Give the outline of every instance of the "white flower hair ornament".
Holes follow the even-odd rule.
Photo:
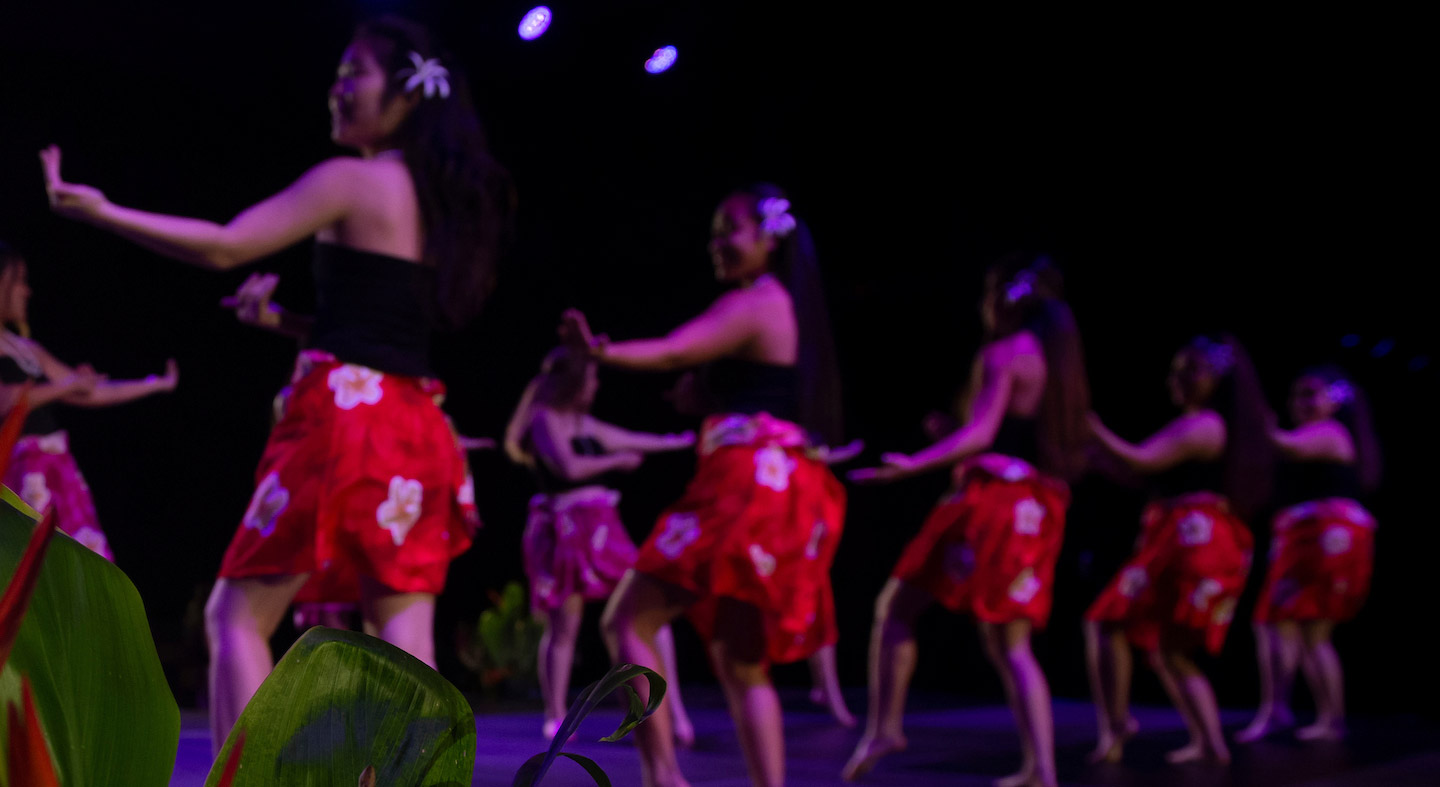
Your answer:
[[[448,70],[441,66],[438,59],[425,59],[417,52],[411,51],[409,56],[414,67],[400,70],[396,76],[405,79],[404,88],[407,93],[423,85],[423,94],[425,98],[433,98],[437,93],[442,100],[450,96],[450,86],[448,80]]]
[[[1014,304],[1033,293],[1036,277],[1032,271],[1027,269],[1017,274],[1006,287],[1004,296],[1007,304]]]
[[[1355,389],[1347,380],[1336,380],[1328,385],[1326,389],[1326,394],[1332,403],[1338,406],[1344,406],[1352,402],[1355,397]]]
[[[777,237],[784,238],[791,234],[797,227],[797,221],[794,216],[789,213],[790,203],[787,199],[775,197],[761,199],[757,207],[761,220],[761,229],[767,234]]]

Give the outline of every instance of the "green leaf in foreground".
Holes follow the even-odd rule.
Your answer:
[[[354,787],[360,774],[373,764],[375,785],[469,785],[473,775],[476,739],[473,711],[459,691],[437,672],[400,649],[365,634],[314,627],[287,652],[247,706],[220,755],[223,763],[240,730],[245,730],[246,743],[234,787],[286,785]],[[216,787],[218,767],[207,781],[207,787]]]
[[[36,708],[52,752],[61,784],[71,787],[123,785],[130,787],[161,787],[168,783],[174,765],[180,726],[179,710],[163,674],[139,594],[120,569],[67,536],[56,534],[49,546],[33,594],[10,655],[0,675],[0,707],[21,701],[21,673],[28,677],[33,689]],[[6,488],[0,487],[0,577],[11,577],[36,524],[34,512]],[[0,714],[0,728],[8,726]],[[0,729],[1,740],[9,731]]]
[[[609,787],[610,781],[597,764],[587,758],[560,751],[582,722],[596,706],[614,691],[623,689],[627,693],[628,713],[615,732],[601,740],[609,743],[621,739],[644,720],[657,711],[666,691],[666,683],[663,677],[651,669],[631,664],[622,664],[614,667],[600,680],[584,689],[571,707],[553,739],[548,751],[531,758],[517,772],[511,787],[532,787],[538,784],[558,756],[565,756],[582,765],[601,787]],[[628,682],[643,676],[648,680],[650,691],[649,703],[643,703]]]

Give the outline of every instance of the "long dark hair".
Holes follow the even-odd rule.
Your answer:
[[[1269,411],[1256,369],[1244,347],[1233,336],[1223,335],[1218,337],[1198,336],[1183,349],[1206,365],[1216,381],[1209,398],[1200,404],[1216,411],[1224,420],[1226,427],[1226,443],[1222,458],[1222,490],[1242,517],[1256,515],[1265,504],[1271,494],[1275,461],[1274,449],[1268,437]]]
[[[443,49],[425,27],[397,16],[387,15],[358,25],[354,38],[369,45],[377,61],[389,76],[386,98],[405,92],[406,69],[413,69],[412,52],[426,59],[437,59],[448,72],[449,97],[422,97],[397,130],[397,140],[415,184],[425,235],[424,260],[438,271],[437,322],[441,327],[457,329],[477,315],[495,283],[500,257],[511,239],[515,198],[509,174],[488,153],[486,138],[474,106],[467,81],[458,63]]]
[[[562,409],[571,407],[580,395],[585,385],[587,368],[595,363],[592,359],[576,355],[567,348],[560,347],[550,351],[542,362],[540,372],[526,388],[506,427],[504,448],[508,456],[516,463],[533,467],[535,463],[534,453],[526,439],[537,406]]]
[[[1314,377],[1323,381],[1327,386],[1340,387],[1342,391],[1340,407],[1334,416],[1349,432],[1356,448],[1356,465],[1362,492],[1372,492],[1378,487],[1382,473],[1382,459],[1378,438],[1374,428],[1367,397],[1363,391],[1343,369],[1332,364],[1326,364],[1305,370],[1299,377]]]
[[[1063,298],[1063,277],[1050,258],[1044,254],[1014,253],[994,263],[987,272],[987,286],[995,299],[995,323],[987,342],[1022,331],[1030,331],[1041,343],[1046,364],[1046,382],[1038,424],[1040,465],[1045,472],[1070,480],[1077,478],[1084,470],[1084,450],[1088,434],[1085,418],[1091,407],[1090,390],[1079,331],[1072,311]]]
[[[792,212],[796,227],[783,237],[776,235],[776,246],[771,256],[770,269],[791,296],[798,329],[798,354],[797,363],[800,425],[814,437],[828,445],[840,445],[844,432],[837,356],[816,251],[811,234],[804,220]],[[770,183],[758,183],[734,192],[750,198],[752,211],[758,223],[764,218],[758,211],[763,200],[770,199],[787,199],[782,189]]]
[[[18,250],[3,241],[0,241],[0,279],[2,279],[13,270],[25,264],[25,260]],[[28,337],[29,331],[28,325],[15,325],[16,332],[23,337]],[[7,292],[0,292],[0,296],[8,296]]]

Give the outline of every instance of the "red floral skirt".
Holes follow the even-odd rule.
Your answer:
[[[1133,555],[1084,615],[1088,620],[1123,624],[1130,641],[1138,647],[1150,650],[1159,648],[1162,638],[1178,637],[1203,644],[1212,654],[1220,652],[1248,573],[1253,545],[1251,533],[1223,497],[1210,493],[1196,493],[1148,504],[1142,516],[1142,529]]]
[[[601,486],[587,486],[554,495],[536,495],[531,500],[523,542],[525,569],[530,580],[532,607],[541,610],[556,610],[570,597],[578,594],[588,601],[608,599],[622,575],[635,564],[637,549],[624,528],[618,513],[619,493]]]
[[[1259,623],[1315,620],[1346,621],[1354,618],[1367,597],[1373,572],[1375,520],[1359,503],[1349,499],[1333,498],[1304,503],[1285,509],[1274,519],[1269,567],[1253,619]]]
[[[1038,628],[1044,628],[1052,606],[1055,565],[1062,543],[1069,492],[1064,482],[1045,476],[1022,460],[988,453],[967,462],[957,469],[956,490],[933,508],[917,536],[908,544],[891,576],[928,593],[954,612],[969,612],[981,621],[995,624],[1026,619]]]
[[[466,461],[451,426],[439,407],[445,389],[438,381],[387,374],[354,364],[345,364],[324,353],[309,350],[301,355],[284,412],[272,431],[256,475],[256,491],[224,557],[219,576],[229,578],[310,573],[322,578],[315,586],[347,587],[349,575],[371,577],[395,592],[440,593],[450,560],[468,548],[478,521]],[[312,587],[309,600],[345,601],[341,598],[320,598]]]
[[[636,570],[694,593],[700,598],[688,614],[705,639],[713,637],[718,599],[727,598],[755,606],[765,617],[766,658],[773,664],[801,660],[836,639],[833,595],[829,572],[842,532],[845,508],[845,491],[823,461],[805,452],[802,430],[797,425],[762,414],[718,416],[705,420],[696,475],[680,500],[661,514],[654,531],[641,547]]]
[[[42,515],[49,511],[57,528],[113,563],[114,557],[99,523],[90,490],[68,448],[68,437],[64,430],[46,435],[22,436],[15,446],[10,464],[3,480],[23,500]]]

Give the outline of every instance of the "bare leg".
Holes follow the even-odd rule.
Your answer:
[[[717,611],[716,628],[711,654],[716,673],[722,684],[742,748],[752,784],[758,787],[782,787],[785,776],[784,728],[779,700],[768,673],[764,618],[757,607],[722,597]]]
[[[269,646],[269,639],[277,628],[293,598],[308,578],[308,574],[237,579],[218,579],[205,606],[205,621],[209,655],[209,694],[212,749],[217,755],[245,706],[273,668],[273,658]]]
[[[1344,691],[1342,666],[1331,640],[1334,624],[1330,621],[1307,621],[1302,627],[1307,666],[1307,676],[1316,700],[1317,718],[1315,723],[1296,731],[1296,737],[1305,740],[1338,740],[1344,736]]]
[[[1162,644],[1158,658],[1168,675],[1167,687],[1178,707],[1186,717],[1191,736],[1191,743],[1168,754],[1167,761],[1177,763],[1206,759],[1227,764],[1231,758],[1222,733],[1217,704],[1209,681],[1183,650]]]
[[[1084,621],[1087,666],[1093,700],[1096,707],[1098,736],[1096,747],[1087,758],[1090,763],[1102,762],[1117,763],[1122,760],[1124,744],[1138,731],[1138,725],[1129,712],[1129,694],[1132,680],[1133,664],[1131,649],[1123,631],[1118,626],[1092,621]]]
[[[434,669],[436,665],[433,634],[435,595],[425,593],[398,593],[370,577],[361,577],[361,611],[366,631],[405,651]]]
[[[663,673],[667,681],[665,703],[669,709],[677,743],[687,748],[693,745],[695,738],[694,728],[683,703],[672,631],[670,625],[659,627],[656,633],[655,640],[656,649],[664,669]]]
[[[1054,755],[1053,724],[1048,683],[1032,652],[1030,645],[1031,626],[1029,621],[1017,620],[1002,624],[979,623],[980,633],[987,653],[1000,675],[1020,734],[1022,750],[1022,765],[1019,772],[996,782],[997,787],[1052,787],[1057,783]]]
[[[827,709],[839,724],[846,727],[854,727],[856,720],[846,705],[839,683],[835,646],[826,645],[814,653],[808,661],[812,678],[811,701]]]
[[[1298,657],[1297,643],[1293,624],[1283,622],[1272,625],[1254,624],[1260,680],[1261,701],[1255,719],[1243,730],[1235,736],[1237,742],[1246,743],[1256,741],[1279,729],[1291,726],[1294,722],[1290,701]]]
[[[667,625],[695,600],[688,592],[631,570],[621,580],[607,606],[602,621],[602,630],[615,663],[633,663],[659,671],[663,669],[654,643],[659,629]],[[688,783],[680,772],[675,752],[671,714],[666,707],[652,716],[636,729],[635,735],[641,758],[644,787],[688,787]],[[649,690],[647,681],[637,680],[632,685],[643,700],[648,702]]]
[[[903,731],[904,707],[909,684],[912,679],[917,659],[914,625],[919,616],[935,600],[928,593],[891,577],[877,599],[870,648],[868,700],[866,729],[842,773],[844,780],[851,781],[865,775],[885,754],[906,749],[907,744]]]
[[[1191,759],[1190,755],[1199,756],[1203,751],[1203,732],[1200,722],[1195,716],[1180,688],[1180,680],[1159,650],[1149,652],[1148,657],[1149,662],[1175,707],[1179,713],[1190,737],[1190,742],[1182,749],[1170,753],[1170,758]]]
[[[548,739],[554,737],[566,714],[568,707],[568,691],[578,631],[583,617],[584,601],[582,595],[574,594],[567,598],[560,607],[546,612],[547,626],[539,644],[537,663],[542,696],[545,708],[541,734]]]

